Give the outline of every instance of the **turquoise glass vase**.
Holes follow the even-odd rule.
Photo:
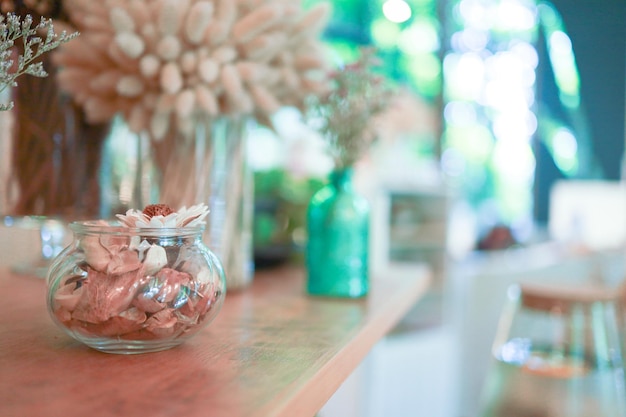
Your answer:
[[[369,202],[355,191],[353,185],[353,169],[347,168],[333,171],[328,184],[314,194],[309,204],[307,214],[307,224],[308,238],[306,250],[307,290],[309,294],[319,296],[353,298],[365,296],[369,289],[368,266],[369,238]]]

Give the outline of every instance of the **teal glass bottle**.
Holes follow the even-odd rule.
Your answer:
[[[369,203],[364,197],[355,192],[353,185],[353,170],[349,168],[335,170],[331,174],[329,184],[315,193],[310,202],[307,213],[307,226],[308,238],[306,250],[307,290],[309,294],[319,296],[353,298],[365,296],[369,289],[368,265],[369,239]]]

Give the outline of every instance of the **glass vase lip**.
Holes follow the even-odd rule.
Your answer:
[[[200,235],[205,231],[205,225],[186,226],[178,227],[128,227],[117,221],[112,221],[105,225],[102,221],[92,220],[84,220],[82,221],[74,221],[69,224],[69,228],[75,233],[81,235],[96,234],[126,236],[159,237],[188,237]]]

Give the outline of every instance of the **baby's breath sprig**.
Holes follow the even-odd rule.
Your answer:
[[[374,70],[380,63],[373,48],[361,48],[360,57],[354,62],[332,72],[330,76],[332,88],[326,95],[312,98],[309,117],[328,141],[331,155],[335,161],[335,167],[339,169],[352,166],[362,155],[374,140],[376,135],[373,128],[373,118],[388,106],[393,91],[386,79]]]
[[[44,54],[52,50],[78,36],[79,32],[69,33],[63,31],[59,34],[55,33],[53,24],[51,19],[42,17],[39,23],[33,26],[33,19],[31,15],[26,15],[23,19],[12,13],[5,15],[0,15],[0,93],[8,87],[17,85],[16,79],[25,74],[41,78],[49,76],[44,69],[43,63],[36,60]],[[13,106],[12,102],[8,104],[0,104],[0,111],[10,110]],[[14,66],[14,56],[17,56],[17,67]],[[21,41],[21,48],[16,47],[16,42]],[[43,38],[38,35],[43,32],[47,33]],[[17,48],[20,52],[14,52]]]

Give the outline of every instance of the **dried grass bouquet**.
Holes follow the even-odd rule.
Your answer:
[[[84,108],[91,122],[105,122],[121,112],[134,132],[149,131],[156,139],[164,137],[172,126],[186,132],[195,115],[253,114],[262,121],[282,106],[289,105],[300,106],[308,95],[323,92],[327,82],[324,77],[327,67],[323,45],[318,38],[330,13],[329,3],[321,3],[306,11],[296,1],[280,0],[65,0],[65,6],[71,21],[83,34],[79,40],[62,49],[56,56],[57,62],[63,69],[59,75],[59,82]]]
[[[362,48],[358,59],[354,62],[338,69],[330,74],[331,88],[327,94],[312,98],[309,104],[309,111],[307,115],[311,125],[327,139],[329,146],[329,150],[335,162],[335,168],[340,169],[352,166],[363,154],[376,138],[375,117],[385,110],[389,104],[393,91],[385,78],[375,70],[380,63],[375,54],[375,50],[371,48]]]

